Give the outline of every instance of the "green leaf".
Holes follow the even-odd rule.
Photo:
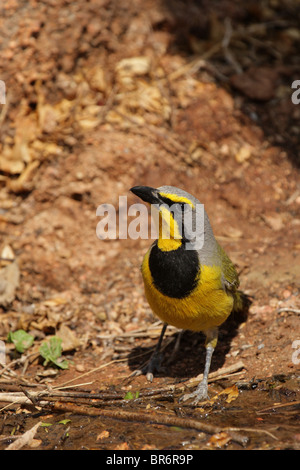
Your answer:
[[[61,357],[62,351],[61,342],[62,344],[62,339],[54,336],[48,341],[42,343],[39,350],[40,354],[45,360],[43,364],[45,366],[50,362],[63,369],[68,369],[68,361]]]
[[[14,343],[16,350],[20,353],[22,353],[32,345],[35,337],[29,334],[25,331],[21,329],[14,332],[9,332],[7,340],[8,340],[8,342]]]
[[[124,399],[127,400],[134,399],[139,397],[139,391],[136,391],[135,394],[130,391],[129,391],[125,394]]]
[[[69,423],[72,421],[69,419],[64,419],[62,420],[61,420],[57,423],[59,424],[63,424],[64,425]]]

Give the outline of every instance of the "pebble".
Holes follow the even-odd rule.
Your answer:
[[[286,289],[283,291],[282,297],[286,299],[290,297],[292,293],[290,290]]]

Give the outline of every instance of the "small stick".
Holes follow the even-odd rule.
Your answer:
[[[210,434],[214,434],[222,432],[228,432],[230,435],[232,440],[244,446],[248,443],[248,439],[246,436],[238,434],[235,429],[225,428],[208,424],[198,420],[186,418],[182,418],[173,416],[162,415],[139,412],[126,411],[122,409],[113,410],[99,409],[92,409],[82,406],[78,406],[68,403],[64,403],[56,402],[52,407],[54,411],[64,411],[90,416],[99,416],[122,420],[135,422],[139,422],[151,424],[159,424],[169,426],[176,426],[189,429],[193,429]]]
[[[226,375],[237,372],[238,371],[245,368],[245,367],[242,361],[238,361],[238,362],[232,365],[225,367],[222,368],[214,372],[211,372],[208,377],[208,381],[213,381],[220,378],[221,376]],[[195,378],[190,379],[185,385],[188,387],[191,387],[198,383],[198,382],[202,380],[203,376],[202,372]]]
[[[10,373],[9,374],[16,377],[18,375],[15,372],[10,369],[13,365],[21,363],[22,359],[21,357],[10,362],[9,364],[5,365],[4,365],[0,363],[0,367],[1,365],[3,368],[0,372],[0,376],[6,373]]]
[[[27,398],[31,401],[34,406],[38,405],[38,401],[35,396],[28,392],[24,387],[20,386],[21,391],[22,391]]]
[[[121,359],[117,359],[101,365],[82,374],[77,377],[74,377],[74,378],[67,381],[62,384],[58,385],[57,387],[53,387],[53,389],[55,388],[59,388],[63,387],[68,384],[72,383],[72,382],[81,378],[91,373],[93,373],[112,364],[120,362],[124,362],[127,361],[127,358],[123,358]]]
[[[62,388],[68,388],[66,385],[54,387],[50,390],[45,390],[35,391],[30,393],[25,389],[23,384],[21,387],[22,392],[14,391],[0,393],[0,401],[13,403],[24,404],[32,403],[35,405],[45,404],[45,401],[51,401],[51,398],[67,398],[95,400],[101,400],[107,402],[107,400],[116,400],[123,399],[125,392],[117,392],[113,393],[105,390],[100,393],[95,393],[71,391],[63,391]],[[184,391],[186,387],[192,387],[196,385],[201,378],[202,374],[195,378],[194,378],[183,384],[171,384],[161,387],[155,388],[153,387],[140,390],[139,398],[158,396],[167,393],[172,393]],[[235,373],[244,367],[243,363],[240,361],[235,364],[221,369],[210,374],[209,375],[209,382],[215,381],[221,378],[226,377],[230,374]],[[87,384],[79,384],[83,386]]]
[[[233,33],[232,26],[230,18],[226,17],[225,20],[225,33],[222,41],[222,45],[224,53],[224,54],[228,62],[232,65],[235,70],[237,74],[241,74],[243,71],[241,67],[237,62],[234,57],[229,48],[230,41]]]
[[[257,411],[257,414],[271,413],[270,412],[282,409],[282,408],[285,409],[289,407],[295,407],[296,409],[299,408],[300,404],[300,401],[296,401],[292,402],[279,404],[274,404],[273,406]]]
[[[295,313],[300,314],[300,309],[293,308],[289,307],[282,307],[284,308],[279,308],[277,311],[277,313],[286,312],[291,312]]]

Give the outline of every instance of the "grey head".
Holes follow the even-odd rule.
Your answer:
[[[209,265],[218,264],[217,247],[217,243],[214,236],[211,225],[203,204],[195,197],[186,191],[182,189],[172,186],[165,185],[158,188],[159,193],[174,195],[178,196],[180,198],[185,198],[192,203],[192,205],[184,204],[184,234],[188,241],[186,245],[188,249],[194,249],[198,251],[200,262]],[[172,210],[174,214],[174,219],[180,222],[182,219],[182,211],[175,202],[173,211],[173,205]]]

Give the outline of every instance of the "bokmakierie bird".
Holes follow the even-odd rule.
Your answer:
[[[196,198],[184,190],[171,186],[162,186],[157,189],[146,186],[136,186],[130,189],[137,196],[157,209],[159,216],[158,238],[152,245],[144,256],[141,269],[145,288],[145,294],[153,313],[162,320],[163,326],[157,346],[146,369],[147,379],[152,381],[154,370],[158,367],[159,352],[163,337],[168,324],[184,330],[201,331],[205,333],[206,358],[203,379],[193,393],[184,395],[183,400],[192,398],[194,404],[208,397],[208,378],[213,352],[217,344],[218,336],[218,328],[227,318],[233,310],[242,310],[244,305],[246,296],[238,289],[239,285],[238,274],[232,262],[215,238],[207,215],[205,210],[199,212],[203,219],[200,225],[203,229],[197,234],[193,230],[196,226],[197,206],[201,204]]]

